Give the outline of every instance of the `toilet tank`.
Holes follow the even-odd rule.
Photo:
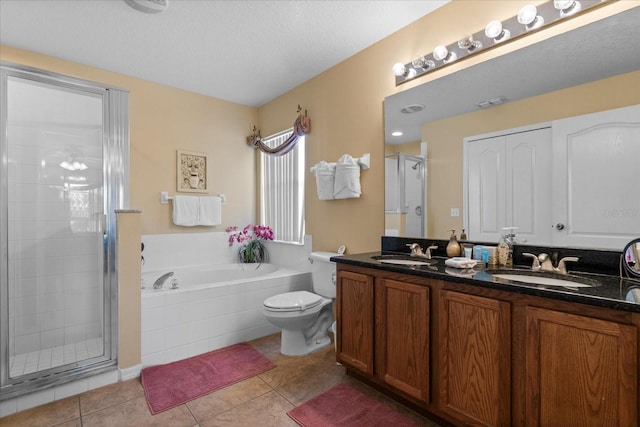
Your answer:
[[[311,252],[309,259],[312,264],[311,267],[313,291],[317,294],[327,298],[336,299],[336,263],[330,261],[330,258],[334,256],[341,256],[340,254],[331,252]]]

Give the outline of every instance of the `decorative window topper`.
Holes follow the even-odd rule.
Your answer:
[[[192,192],[205,193],[208,191],[207,180],[207,154],[200,152],[194,152],[182,150],[177,150],[177,192]]]

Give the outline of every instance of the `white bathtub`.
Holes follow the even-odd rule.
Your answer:
[[[250,340],[278,332],[280,330],[269,323],[262,314],[263,301],[270,296],[295,290],[311,290],[311,273],[277,267],[273,264],[247,265],[232,263],[147,272],[143,274],[145,287],[142,291],[141,325],[142,329],[142,364],[146,366],[175,361],[244,341]],[[153,285],[155,279],[172,270],[175,274],[165,282],[162,289],[154,290]],[[177,280],[178,289],[170,289],[173,277]]]
[[[143,295],[161,292],[180,292],[220,286],[229,286],[240,283],[250,282],[256,280],[286,276],[290,275],[291,270],[281,269],[272,264],[249,264],[234,263],[170,269],[144,273],[142,277],[144,284]],[[168,278],[160,289],[154,289],[153,284],[160,276],[173,271],[174,275]],[[177,288],[171,288],[174,280]]]

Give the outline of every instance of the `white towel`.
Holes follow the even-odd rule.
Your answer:
[[[334,198],[335,169],[336,165],[335,163],[328,163],[325,161],[321,161],[309,170],[316,176],[317,193],[319,200],[330,200]]]
[[[451,267],[462,269],[472,268],[475,267],[478,262],[469,258],[459,257],[450,258],[445,261],[445,265]]]
[[[222,224],[221,217],[221,198],[217,196],[210,197],[199,197],[198,225],[207,226],[213,226]]]
[[[360,166],[357,161],[349,155],[345,154],[340,158],[336,164],[334,191],[334,199],[355,198],[359,198],[361,193],[360,178]]]
[[[173,221],[175,225],[184,226],[194,226],[198,225],[199,205],[199,197],[193,196],[189,196],[175,195],[173,199]]]

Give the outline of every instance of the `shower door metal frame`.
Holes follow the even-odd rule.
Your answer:
[[[0,177],[0,262],[0,401],[73,381],[95,374],[115,369],[117,365],[118,338],[118,312],[117,301],[118,279],[116,265],[116,210],[128,208],[129,168],[129,114],[128,91],[43,70],[2,61],[0,65],[0,81],[3,95],[0,106],[0,159],[2,166]],[[102,97],[103,113],[103,209],[104,213],[103,236],[103,335],[104,351],[102,356],[92,358],[12,378],[9,371],[9,339],[8,250],[8,115],[7,94],[9,77],[19,78],[73,92],[97,94]]]

